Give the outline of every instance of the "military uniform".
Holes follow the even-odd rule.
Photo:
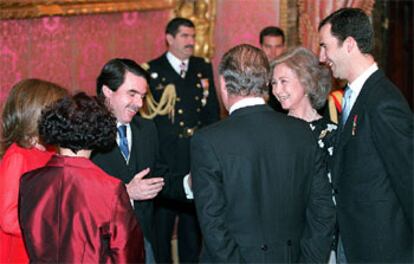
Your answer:
[[[166,53],[151,62],[144,66],[151,76],[149,85],[151,93],[156,102],[160,101],[167,87],[173,85],[175,90],[175,104],[166,115],[157,115],[153,118],[158,129],[161,155],[168,165],[171,172],[175,174],[184,175],[190,173],[190,140],[195,130],[219,120],[219,106],[215,89],[211,63],[202,58],[193,56],[189,58],[188,68],[184,78],[179,75],[169,62]],[[157,198],[156,205],[156,222],[158,233],[158,241],[161,258],[158,262],[171,262],[171,256],[170,241],[176,215],[179,215],[178,236],[180,262],[194,262],[198,260],[201,240],[201,235],[196,217],[193,203],[185,203]]]

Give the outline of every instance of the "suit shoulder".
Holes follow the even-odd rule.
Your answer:
[[[138,128],[145,129],[156,130],[156,126],[153,120],[151,119],[147,119],[137,115],[137,116],[134,117],[131,123],[131,125],[137,126]]]
[[[160,67],[162,64],[163,59],[164,61],[164,57],[165,55],[164,54],[146,63],[148,65],[148,69],[146,70],[150,70],[149,71],[153,69],[154,68]]]
[[[191,58],[195,64],[206,65],[211,65],[211,63],[209,59],[195,56],[192,56]]]

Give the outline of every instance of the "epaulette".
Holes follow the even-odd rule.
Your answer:
[[[151,66],[147,63],[143,63],[139,65],[145,70],[148,71],[150,67]]]

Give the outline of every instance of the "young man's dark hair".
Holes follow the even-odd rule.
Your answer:
[[[269,36],[273,36],[277,37],[278,36],[282,37],[283,44],[285,41],[285,36],[283,30],[278,27],[273,26],[269,26],[265,28],[260,32],[260,44],[263,44],[264,37]]]
[[[371,53],[373,49],[374,41],[374,31],[368,16],[364,12],[363,10],[356,8],[342,8],[333,13],[322,20],[319,25],[318,29],[320,30],[323,26],[327,24],[331,24],[331,34],[337,38],[340,42],[341,45],[348,36],[354,38],[359,48],[362,53]]]

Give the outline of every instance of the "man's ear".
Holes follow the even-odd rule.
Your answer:
[[[228,96],[228,92],[226,87],[226,83],[224,77],[221,75],[219,75],[219,80],[220,94],[223,104],[227,110]]]
[[[103,93],[106,98],[109,98],[112,94],[114,92],[105,85],[103,85],[102,90]]]
[[[174,39],[174,36],[170,34],[166,34],[166,40],[169,46],[171,45]]]
[[[349,53],[350,52],[355,48],[357,48],[357,44],[354,38],[350,37],[347,37],[344,41],[344,45],[346,45],[346,49]]]

